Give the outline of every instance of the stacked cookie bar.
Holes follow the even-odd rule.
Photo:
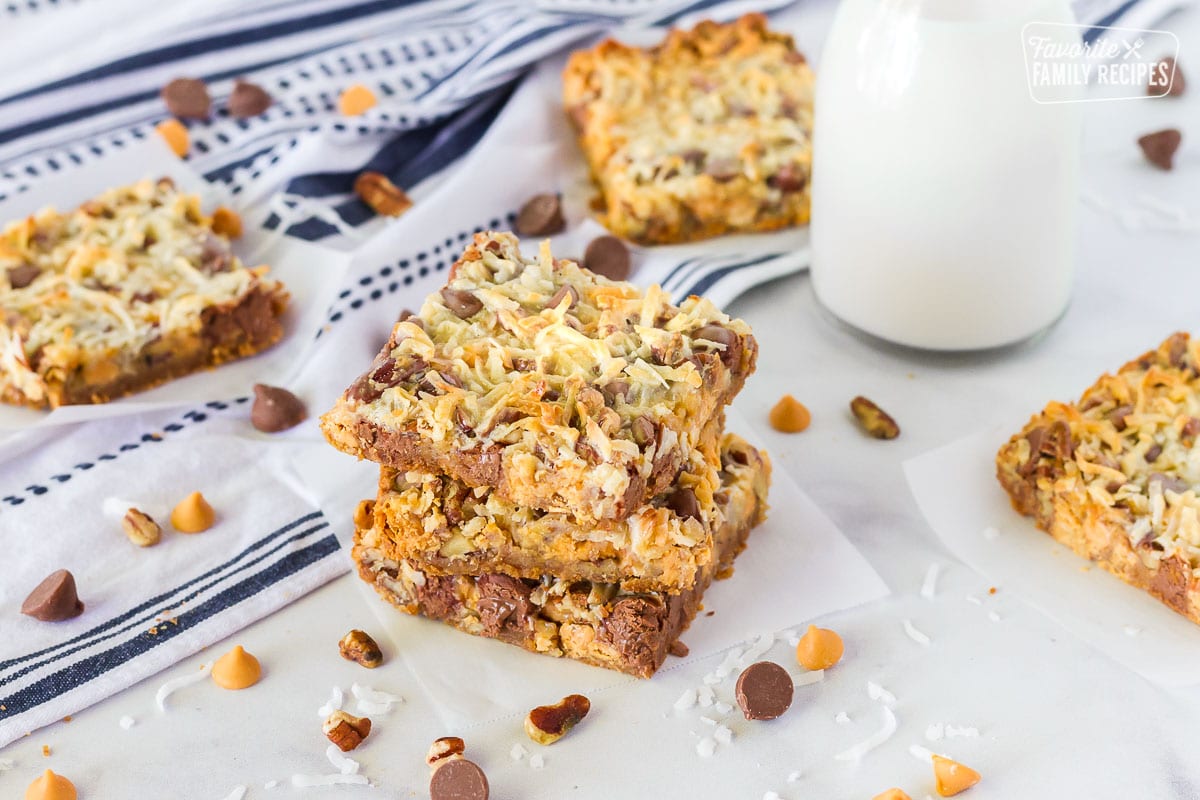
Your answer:
[[[361,576],[398,608],[542,653],[567,657],[645,677],[654,673],[698,608],[705,588],[742,548],[749,530],[765,515],[770,466],[765,455],[724,429],[724,410],[754,368],[758,347],[748,327],[695,296],[674,307],[658,286],[645,291],[592,274],[571,261],[554,259],[545,243],[536,257],[525,257],[510,233],[480,233],[455,265],[447,286],[427,299],[419,314],[402,317],[377,359],[322,419],[323,433],[338,449],[382,464],[377,497],[359,506],[353,555]]]

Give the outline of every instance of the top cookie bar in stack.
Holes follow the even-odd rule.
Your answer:
[[[546,243],[535,258],[524,257],[511,233],[479,233],[452,270],[447,286],[427,299],[419,314],[400,321],[377,359],[322,419],[323,433],[337,448],[395,469],[447,475],[471,487],[488,487],[504,501],[550,512],[568,513],[581,523],[626,517],[671,486],[705,427],[737,393],[756,364],[757,344],[746,323],[724,315],[707,300],[693,297],[674,307],[659,286],[645,290],[595,275],[571,261],[553,258]]]

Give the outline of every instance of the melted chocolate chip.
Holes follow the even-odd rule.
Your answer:
[[[519,211],[515,223],[515,230],[519,235],[529,237],[547,236],[561,232],[565,227],[565,220],[562,213],[561,200],[559,194],[539,194],[528,200]]]
[[[305,405],[298,397],[286,389],[257,383],[254,387],[255,398],[252,407],[250,417],[253,427],[262,432],[274,433],[290,429],[302,422],[307,416]]]
[[[441,296],[447,308],[458,317],[466,319],[479,312],[483,307],[483,303],[470,292],[446,287],[441,290]]]
[[[741,337],[733,331],[723,326],[715,324],[708,324],[696,330],[692,335],[693,339],[705,340],[725,345],[719,356],[728,368],[735,369],[740,365],[742,353]]]
[[[1156,443],[1146,450],[1144,458],[1147,463],[1152,463],[1157,460],[1163,451],[1163,447],[1160,444]]]
[[[694,490],[687,488],[680,488],[675,490],[667,501],[667,506],[680,518],[689,518],[701,520],[701,512],[699,502]]]
[[[15,267],[9,268],[7,272],[9,282],[12,289],[22,289],[28,286],[41,274],[42,270],[38,267],[32,264],[22,264]]]
[[[592,240],[587,247],[584,256],[584,266],[589,270],[597,274],[616,281],[624,280],[629,276],[631,269],[631,257],[628,249],[622,241],[615,236],[605,235]]]

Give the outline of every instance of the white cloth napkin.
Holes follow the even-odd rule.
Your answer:
[[[17,435],[0,446],[0,552],[4,552],[4,576],[0,583],[0,746],[123,689],[244,627],[345,571],[349,565],[333,531],[349,525],[347,518],[327,519],[291,467],[304,453],[303,434],[259,435],[248,423],[250,401],[245,398]],[[27,593],[58,568],[72,571],[85,609],[81,616],[62,622],[42,622],[19,613]],[[193,491],[200,491],[216,511],[215,525],[203,533],[187,534],[174,530],[169,521],[172,507]],[[143,549],[128,541],[120,522],[130,505],[146,512],[164,528],[160,543]]]

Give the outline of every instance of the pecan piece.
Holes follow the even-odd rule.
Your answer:
[[[323,731],[327,738],[336,745],[341,751],[346,752],[353,750],[361,744],[363,740],[369,736],[372,726],[370,718],[359,718],[340,710],[334,710],[323,723]]]
[[[852,412],[863,428],[870,436],[880,439],[895,439],[901,431],[895,420],[872,401],[862,396],[857,396],[851,401],[850,406]]]
[[[383,655],[378,645],[372,637],[360,629],[353,629],[339,641],[339,652],[344,659],[355,662],[368,669],[373,669],[383,663]]]
[[[359,174],[354,183],[354,191],[364,203],[377,213],[384,216],[399,217],[412,206],[412,201],[402,189],[394,184],[387,176],[377,172],[369,171]]]
[[[161,527],[153,518],[136,508],[129,508],[122,522],[122,528],[131,542],[140,547],[149,547],[159,542],[161,538]]]

